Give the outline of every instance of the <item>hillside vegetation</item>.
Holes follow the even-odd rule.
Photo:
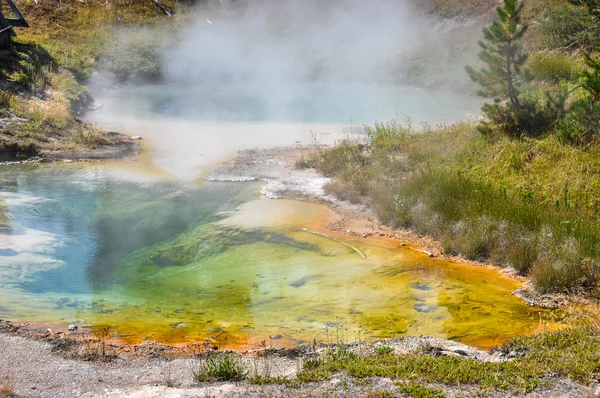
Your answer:
[[[599,293],[600,267],[600,172],[599,153],[600,108],[596,102],[598,71],[593,65],[598,55],[595,45],[600,39],[596,2],[538,2],[524,1],[523,20],[530,27],[523,35],[522,52],[527,55],[521,68],[512,76],[521,87],[513,105],[500,85],[493,86],[494,75],[477,75],[486,87],[480,91],[492,99],[484,109],[487,117],[477,124],[464,123],[416,133],[409,124],[392,121],[365,126],[366,138],[342,140],[331,150],[320,150],[314,165],[334,179],[328,186],[330,192],[356,202],[363,201],[373,206],[382,220],[396,226],[411,228],[441,240],[446,252],[514,268],[521,274],[530,276],[538,290],[544,292],[583,292],[596,298]]]
[[[85,85],[89,77],[100,67],[114,75],[117,80],[139,76],[145,79],[156,77],[159,63],[156,49],[162,39],[160,35],[155,35],[155,40],[150,40],[146,37],[128,41],[129,48],[118,48],[114,42],[114,29],[121,27],[159,24],[164,20],[164,15],[153,2],[140,0],[94,1],[81,2],[76,0],[58,1],[51,0],[36,2],[20,2],[19,7],[32,26],[27,29],[17,29],[18,35],[15,39],[13,53],[4,53],[0,58],[0,160],[22,159],[35,156],[66,157],[79,153],[86,157],[123,156],[131,151],[127,138],[114,133],[108,134],[96,127],[82,123],[76,117],[91,105],[92,100]]]

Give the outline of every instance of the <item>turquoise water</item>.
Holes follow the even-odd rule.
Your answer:
[[[160,85],[131,86],[95,93],[95,97],[112,112],[127,111],[139,118],[171,118],[197,121],[295,123],[327,123],[334,124],[369,123],[375,120],[387,120],[393,118],[404,120],[410,117],[415,123],[428,122],[435,127],[435,123],[450,123],[478,114],[482,103],[481,99],[472,95],[446,91],[432,91],[413,87],[364,83],[338,83],[314,82],[309,84],[261,86],[254,86],[249,82],[243,85],[223,82],[216,90],[214,86],[189,86],[172,83]]]

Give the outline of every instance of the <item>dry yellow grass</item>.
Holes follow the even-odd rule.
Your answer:
[[[7,398],[12,397],[14,393],[13,388],[12,382],[10,378],[11,377],[6,377],[2,383],[0,385],[0,398]]]

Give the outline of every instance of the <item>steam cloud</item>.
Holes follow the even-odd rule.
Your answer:
[[[245,7],[224,7],[199,13],[181,30],[179,42],[165,54],[164,61],[167,78],[179,86],[179,91],[161,105],[180,115],[220,120],[260,120],[341,122],[346,117],[364,118],[389,117],[398,112],[398,85],[409,81],[409,61],[429,47],[441,45],[445,32],[413,7],[408,0],[345,0],[333,1],[311,0],[264,0]]]

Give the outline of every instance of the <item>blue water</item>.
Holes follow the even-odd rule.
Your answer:
[[[432,91],[411,87],[362,83],[332,84],[324,82],[315,82],[310,84],[258,86],[249,83],[242,85],[224,82],[217,86],[189,86],[172,83],[160,85],[134,86],[122,87],[96,94],[100,102],[118,111],[128,110],[138,117],[167,117],[201,121],[248,122],[329,123],[338,124],[363,123],[394,118],[404,120],[409,117],[416,122],[441,123],[451,123],[479,113],[482,100],[469,94],[462,94],[446,91]]]

